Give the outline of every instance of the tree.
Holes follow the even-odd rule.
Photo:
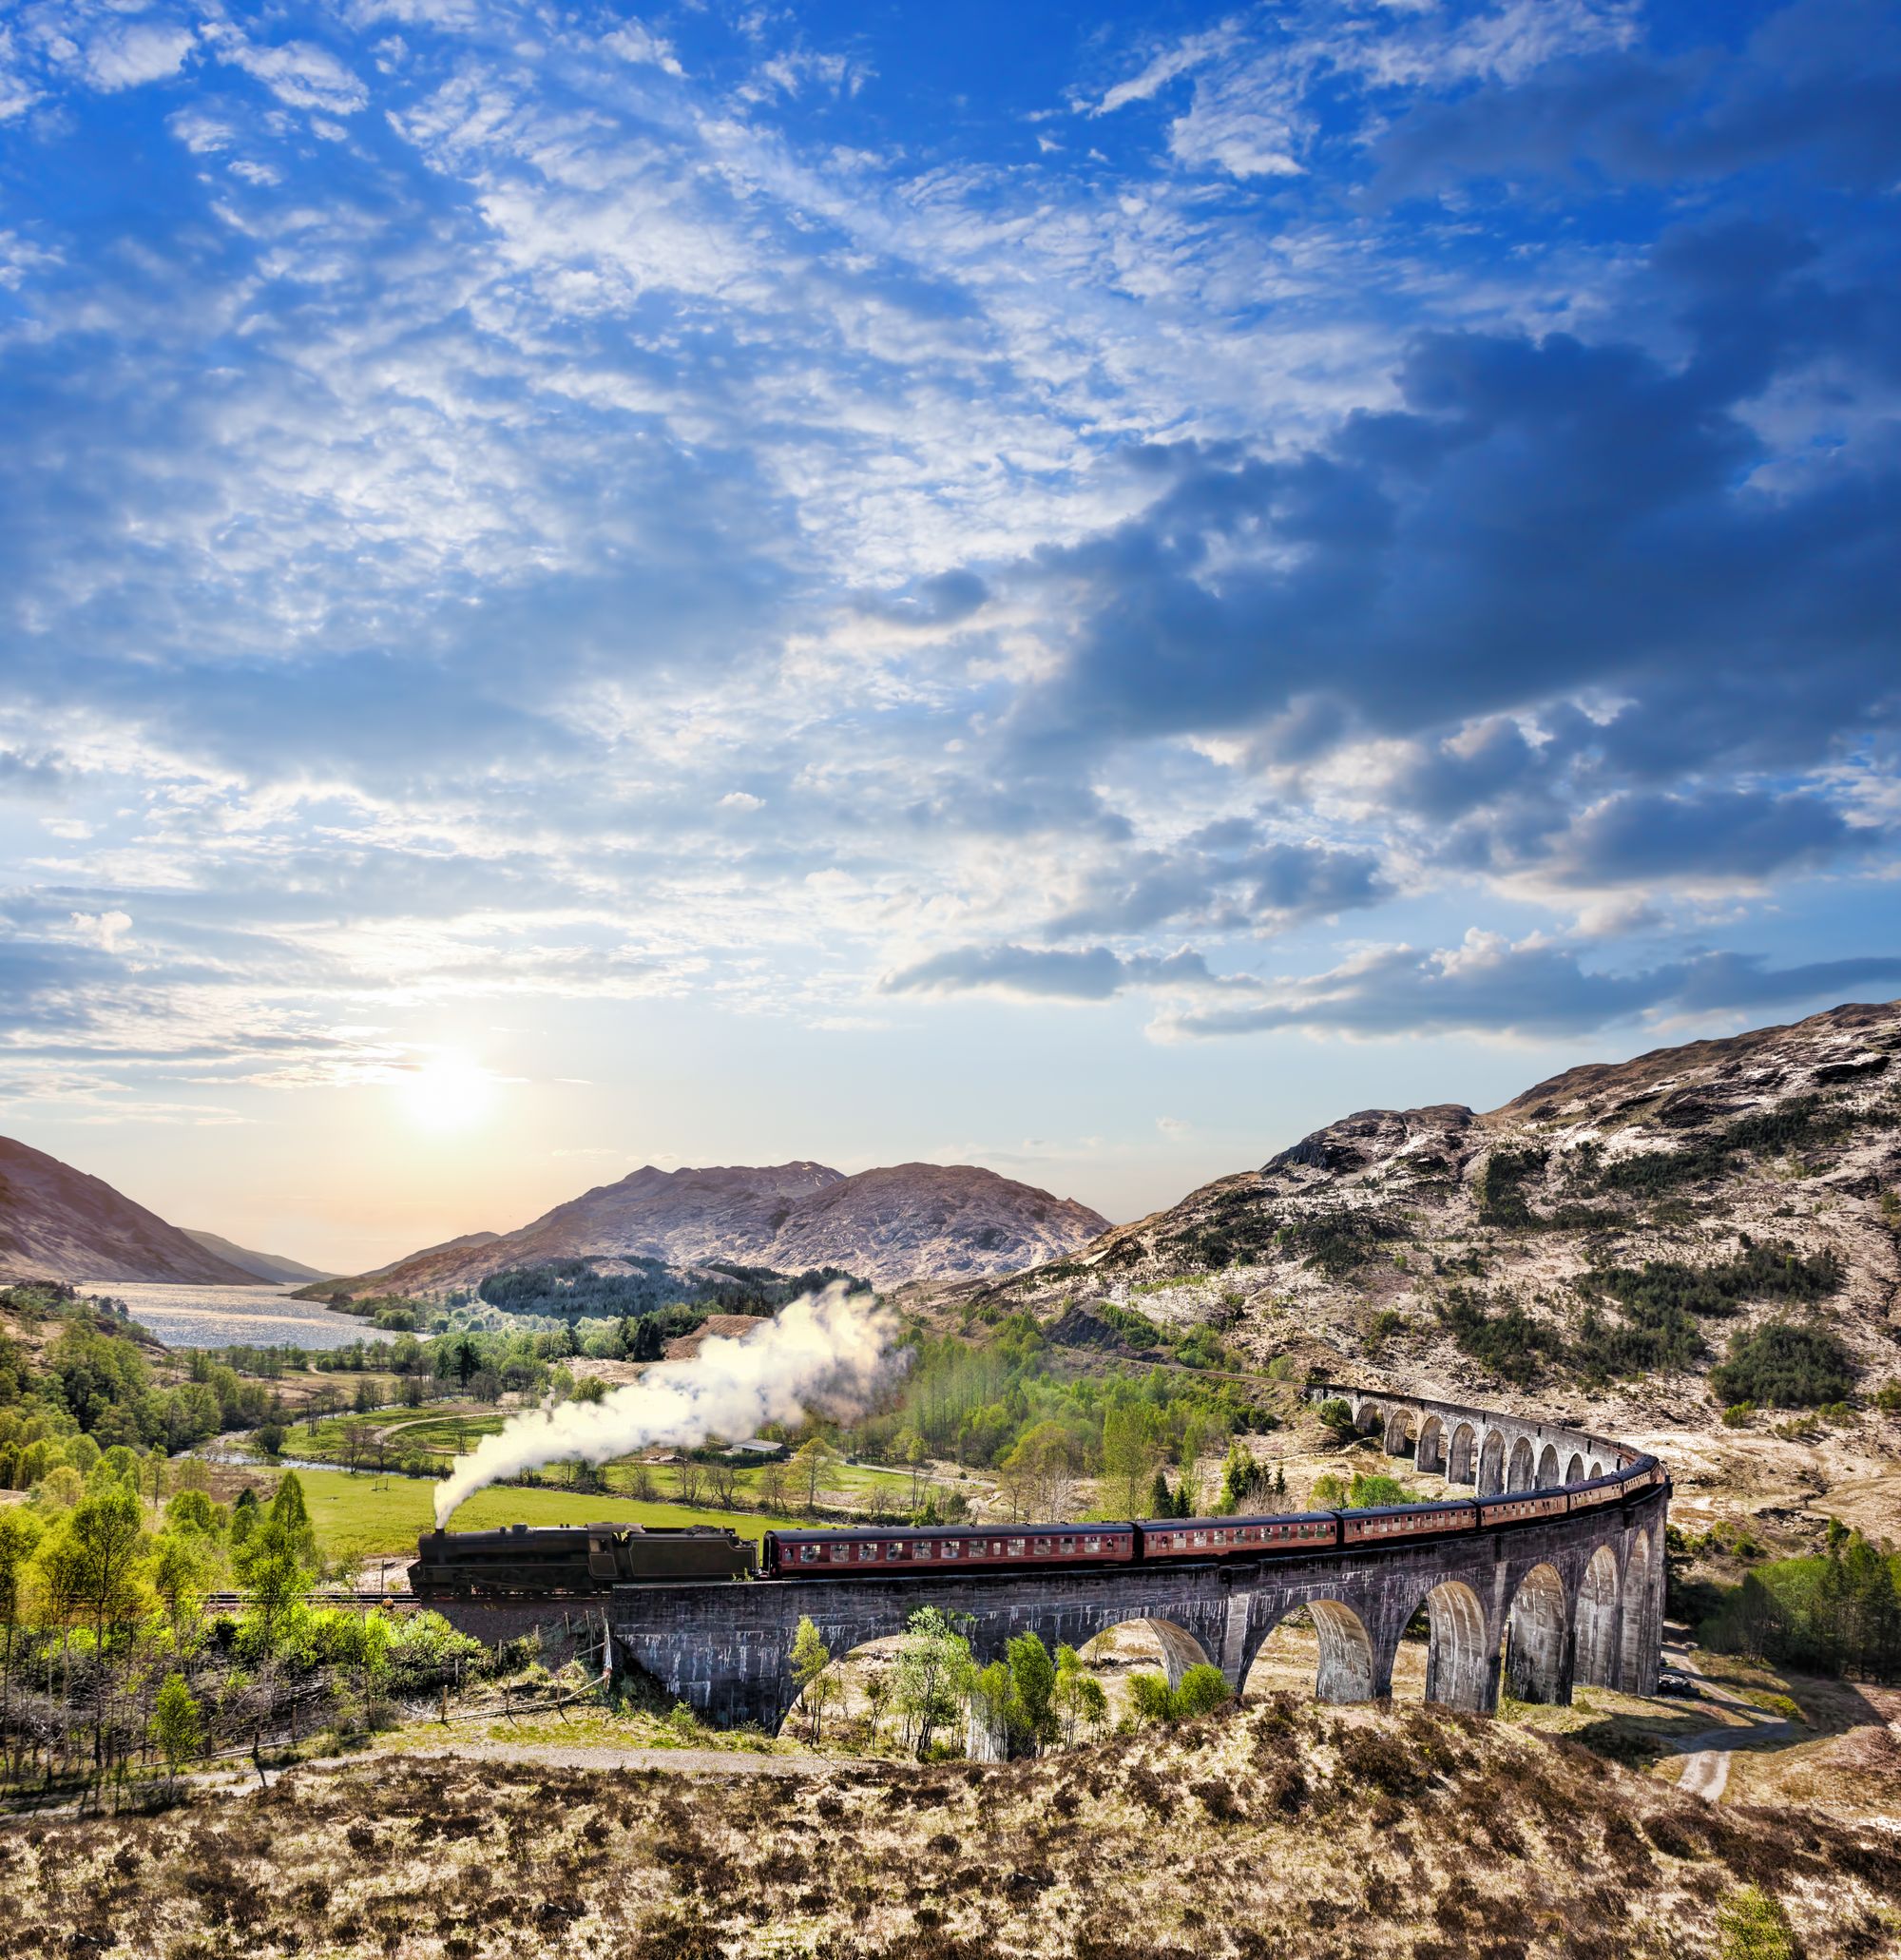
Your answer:
[[[1052,1702],[1066,1743],[1074,1743],[1079,1726],[1100,1727],[1106,1716],[1107,1702],[1102,1684],[1085,1670],[1076,1648],[1066,1644],[1058,1645]]]
[[[1209,1713],[1226,1703],[1232,1698],[1232,1690],[1219,1668],[1204,1662],[1188,1667],[1174,1693],[1175,1712],[1181,1719],[1191,1720]]]
[[[1162,1453],[1157,1436],[1157,1413],[1152,1408],[1129,1402],[1113,1405],[1105,1414],[1104,1426],[1104,1475],[1101,1487],[1106,1509],[1111,1516],[1132,1518],[1143,1516]]]
[[[893,1682],[892,1673],[882,1669],[874,1669],[868,1674],[863,1688],[867,1719],[867,1745],[874,1748],[877,1744],[884,1710],[892,1697]]]
[[[352,1419],[338,1425],[339,1452],[347,1471],[353,1473],[362,1466],[370,1438],[371,1429],[367,1422]]]
[[[739,1467],[729,1459],[723,1459],[707,1467],[715,1503],[721,1509],[729,1511],[735,1508],[738,1497]]]
[[[816,1513],[820,1490],[826,1478],[834,1474],[840,1460],[837,1451],[821,1435],[814,1435],[794,1455],[790,1468],[793,1478],[804,1488],[807,1514]]]
[[[204,1744],[201,1708],[181,1673],[172,1673],[166,1678],[156,1699],[150,1728],[152,1741],[166,1763],[168,1774],[175,1781],[181,1766],[201,1757]]]
[[[166,1530],[191,1532],[209,1538],[216,1538],[223,1528],[224,1517],[221,1508],[216,1505],[205,1490],[195,1489],[184,1489],[176,1492],[167,1502],[164,1515]]]
[[[285,1547],[302,1562],[314,1566],[319,1564],[318,1545],[300,1481],[294,1471],[287,1471],[281,1478],[267,1517],[268,1528],[280,1535]]]
[[[680,1503],[689,1507],[696,1507],[701,1503],[705,1473],[703,1466],[687,1457],[680,1463],[676,1470],[676,1489]]]
[[[231,1522],[231,1539],[234,1549],[244,1546],[257,1529],[260,1521],[260,1509],[257,1493],[251,1487],[245,1486],[240,1491],[234,1502]]]
[[[163,1604],[172,1626],[175,1650],[183,1653],[184,1626],[187,1620],[195,1620],[209,1588],[216,1563],[210,1541],[205,1534],[185,1528],[164,1530],[154,1540],[151,1571],[152,1588]]]
[[[1145,1723],[1173,1720],[1175,1712],[1174,1698],[1164,1675],[1154,1671],[1143,1671],[1130,1676],[1128,1681],[1129,1697],[1138,1719]]]
[[[76,1506],[65,1528],[77,1561],[75,1603],[91,1621],[96,1650],[104,1654],[110,1634],[137,1616],[143,1599],[138,1567],[146,1547],[138,1500],[126,1487],[112,1483]]]
[[[1057,1671],[1046,1647],[1034,1630],[1011,1638],[1007,1644],[1006,1657],[1009,1679],[1010,1698],[1008,1713],[1011,1744],[1016,1753],[1032,1753],[1056,1738],[1057,1725],[1053,1701]]]
[[[759,1473],[758,1485],[764,1508],[770,1513],[777,1515],[784,1512],[788,1482],[788,1466],[778,1459],[771,1459],[763,1466]]]
[[[954,1720],[972,1672],[969,1643],[940,1608],[924,1606],[912,1615],[900,1646],[893,1695],[904,1723],[906,1738],[919,1759],[925,1758],[936,1731]]]
[[[1171,1518],[1178,1515],[1176,1492],[1170,1488],[1164,1469],[1157,1467],[1150,1489],[1146,1515],[1156,1518]]]
[[[829,1673],[832,1657],[812,1619],[801,1615],[797,1627],[790,1653],[791,1673],[797,1691],[796,1701],[807,1713],[811,1739],[815,1745],[820,1740],[823,1709],[836,1684]]]
[[[1013,1516],[1029,1515],[1049,1522],[1063,1522],[1070,1516],[1079,1464],[1077,1440],[1068,1429],[1054,1420],[1046,1420],[1026,1431],[997,1467],[1007,1496],[1014,1490]]]
[[[37,1519],[14,1507],[0,1512],[0,1628],[4,1628],[4,1658],[0,1660],[0,1730],[7,1728],[10,1715],[10,1685],[15,1632],[21,1623],[25,1578],[43,1533]]]

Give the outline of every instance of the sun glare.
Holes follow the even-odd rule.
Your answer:
[[[438,1051],[402,1079],[401,1093],[410,1116],[419,1126],[432,1131],[447,1132],[468,1128],[483,1119],[492,1099],[493,1078],[468,1055],[452,1050]]]

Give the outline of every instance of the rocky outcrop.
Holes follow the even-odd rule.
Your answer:
[[[662,1169],[649,1165],[556,1208],[515,1233],[474,1236],[322,1291],[437,1295],[476,1286],[491,1273],[569,1259],[653,1259],[680,1268],[719,1260],[793,1273],[835,1266],[877,1284],[998,1274],[1061,1257],[1102,1233],[1108,1221],[1087,1207],[973,1166],[912,1163],[849,1175],[808,1160],[770,1166]]]
[[[1901,1374],[1901,1004],[1842,1007],[1800,1023],[1570,1069],[1483,1115],[1458,1105],[1356,1112],[1147,1218],[1113,1229],[1051,1270],[1008,1281],[1008,1297],[1065,1327],[1094,1301],[1128,1306],[1177,1328],[1212,1319],[1257,1360],[1288,1351],[1465,1394],[1505,1393],[1567,1377],[1642,1417],[1680,1403],[1703,1422],[1717,1414],[1700,1376],[1736,1331],[1773,1316],[1826,1325],[1852,1349],[1865,1385]],[[1660,1368],[1628,1363],[1645,1341],[1605,1342],[1628,1331],[1648,1271],[1666,1277],[1646,1297],[1659,1312],[1680,1297],[1696,1319]],[[1803,1291],[1782,1283],[1788,1261],[1821,1279]],[[1488,1336],[1486,1319],[1523,1315]]]
[[[0,1279],[56,1278],[67,1281],[167,1282],[255,1286],[258,1279],[103,1182],[25,1144],[0,1137]]]

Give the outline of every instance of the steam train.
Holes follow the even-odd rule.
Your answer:
[[[754,1578],[793,1583],[848,1576],[914,1577],[1250,1560],[1329,1549],[1346,1550],[1531,1524],[1624,1502],[1667,1480],[1661,1463],[1647,1455],[1634,1457],[1613,1472],[1568,1488],[1345,1511],[1061,1525],[982,1525],[768,1530],[760,1541],[756,1564],[749,1545],[730,1529],[708,1527],[662,1528],[606,1523],[578,1528],[510,1527],[493,1532],[426,1532],[409,1574],[412,1593],[420,1600],[599,1595],[624,1585]]]

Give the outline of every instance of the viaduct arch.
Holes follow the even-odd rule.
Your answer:
[[[1574,1681],[1652,1693],[1661,1652],[1667,1482],[1600,1508],[1415,1545],[1398,1541],[1186,1567],[1145,1566],[1092,1571],[829,1579],[614,1588],[605,1616],[619,1662],[643,1668],[711,1723],[778,1725],[794,1699],[787,1658],[798,1618],[809,1615],[835,1654],[901,1632],[911,1613],[927,1605],[965,1617],[978,1663],[1000,1658],[1009,1638],[1025,1631],[1079,1647],[1114,1625],[1147,1620],[1159,1633],[1171,1682],[1199,1662],[1215,1663],[1238,1691],[1262,1644],[1285,1615],[1306,1607],[1319,1635],[1318,1697],[1339,1702],[1388,1698],[1399,1640],[1422,1607],[1429,1617],[1427,1697],[1467,1710],[1493,1713],[1502,1687],[1517,1698],[1568,1702]],[[1637,1451],[1563,1425],[1378,1391],[1326,1385],[1309,1390],[1312,1399],[1347,1398],[1358,1430],[1426,1472],[1442,1462],[1449,1493],[1475,1482],[1479,1494],[1538,1488],[1549,1472],[1572,1481],[1636,1464]]]

